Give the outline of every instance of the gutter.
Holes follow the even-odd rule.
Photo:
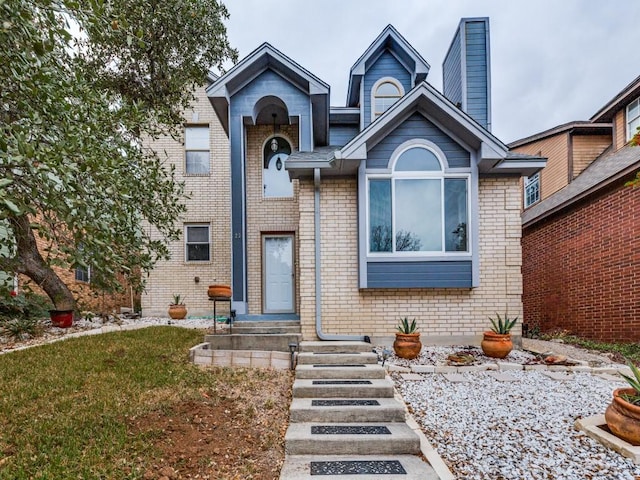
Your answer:
[[[322,330],[322,312],[321,301],[322,295],[321,272],[321,241],[320,218],[320,168],[314,168],[314,219],[315,241],[315,317],[316,333],[319,339],[325,341],[365,341],[364,335],[360,336],[356,335],[343,335],[325,334]]]

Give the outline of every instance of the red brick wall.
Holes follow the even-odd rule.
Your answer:
[[[542,331],[565,330],[582,337],[606,341],[640,341],[640,188],[625,187],[621,182],[596,196],[584,201],[568,210],[544,220],[523,231],[523,292],[524,322],[531,328],[539,325]]]

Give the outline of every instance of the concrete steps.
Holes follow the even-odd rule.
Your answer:
[[[293,394],[294,398],[387,398],[393,397],[394,393],[392,380],[387,379],[372,379],[368,380],[343,378],[337,378],[335,379],[295,379],[293,386]]]
[[[378,361],[377,355],[371,352],[341,353],[324,353],[302,352],[297,355],[297,364],[299,365],[330,364],[330,365],[349,364],[368,364],[377,365]]]
[[[301,379],[337,379],[341,378],[356,379],[384,379],[386,374],[384,370],[377,365],[369,364],[347,364],[343,365],[311,364],[298,365],[296,372],[296,378]]]
[[[374,460],[366,456],[350,455],[346,456],[326,455],[328,456],[317,455],[309,456],[288,456],[282,469],[280,478],[290,480],[344,480],[348,479],[367,480],[436,480],[440,478],[432,468],[418,457],[410,455],[377,455]],[[378,473],[364,474],[359,472],[371,466],[377,466],[385,473]],[[312,476],[311,471],[316,470],[324,471],[343,472],[334,475],[323,473],[316,473]],[[405,473],[388,473],[398,468],[398,463]]]
[[[286,452],[292,455],[305,455],[322,453],[326,455],[369,455],[420,454],[420,439],[403,421],[394,423],[370,423],[366,424],[344,423],[337,424],[333,423],[322,424],[316,423],[292,423],[287,431],[285,438]]]
[[[300,342],[290,413],[290,424],[285,437],[286,456],[279,480],[300,480],[320,477],[324,480],[356,478],[360,480],[386,479],[419,479],[432,480],[440,478],[432,467],[416,456],[421,452],[421,440],[417,433],[406,424],[404,405],[395,398],[393,383],[385,374],[369,344],[362,342]]]
[[[352,422],[361,423],[370,422],[374,419],[379,422],[405,422],[405,409],[395,398],[356,398],[350,399],[340,398],[321,399],[303,398],[293,398],[290,409],[290,421],[294,423],[307,423],[320,422],[325,423],[334,422],[341,423]]]
[[[371,344],[363,342],[355,341],[305,341],[300,343],[300,352],[321,353],[352,353],[363,352],[370,353],[372,352],[372,348]]]
[[[230,333],[222,332],[218,334],[205,336],[204,342],[209,343],[211,350],[252,350],[289,352],[289,344],[293,343],[298,344],[302,340],[300,322],[293,320],[275,320],[271,321],[235,321]]]

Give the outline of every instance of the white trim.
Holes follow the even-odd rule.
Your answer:
[[[375,104],[375,100],[377,97],[376,92],[379,87],[385,83],[389,83],[395,86],[399,90],[399,95],[394,103],[397,103],[405,94],[404,89],[400,81],[393,77],[387,76],[379,79],[374,83],[371,89],[370,96],[370,111],[371,123],[375,120],[385,112],[381,112],[376,116]],[[384,111],[388,110],[392,106],[390,106]],[[385,97],[388,98],[397,98],[395,97]]]
[[[420,139],[413,139],[405,142],[395,149],[389,162],[391,168],[387,171],[378,170],[365,172],[365,180],[366,184],[365,193],[365,224],[366,234],[365,255],[366,259],[375,259],[423,261],[428,258],[441,260],[446,258],[450,259],[473,258],[474,252],[474,243],[472,211],[472,196],[473,192],[471,169],[449,169],[446,157],[439,147],[428,140]],[[403,179],[428,179],[440,181],[441,209],[442,228],[441,233],[441,251],[415,251],[399,252],[395,251],[396,218],[395,209],[395,181]],[[370,216],[369,212],[370,194],[370,180],[387,179],[391,182],[391,204],[392,252],[370,252]],[[467,250],[462,252],[446,250],[445,222],[445,193],[444,185],[446,179],[466,179],[467,223],[466,233],[467,239]],[[423,148],[435,154],[441,166],[441,171],[421,171],[399,172],[394,171],[396,163],[400,155],[411,148]]]
[[[448,162],[444,153],[436,144],[428,140],[420,138],[415,138],[406,141],[399,145],[393,152],[390,158],[389,168],[392,173],[395,169],[395,166],[398,160],[403,153],[408,150],[415,147],[421,147],[432,152],[437,158],[441,167],[441,172],[449,171]]]
[[[541,200],[541,183],[540,172],[536,172],[536,173],[523,179],[523,204],[525,209],[537,203]],[[528,191],[529,187],[536,190],[536,198],[532,201],[528,203],[528,198],[529,196]]]
[[[631,131],[629,127],[632,121],[640,120],[640,96],[633,101],[628,104],[625,109],[625,123],[626,137],[626,141],[630,141],[635,134],[637,130]],[[630,120],[629,117],[629,110],[632,104],[636,103],[638,108],[638,114]]]
[[[187,263],[207,263],[212,261],[212,255],[211,226],[210,222],[186,222],[183,224],[184,246],[184,261]],[[209,252],[208,253],[208,260],[188,260],[188,248],[189,244],[204,244],[204,242],[189,242],[187,233],[190,227],[207,227],[207,243]]]

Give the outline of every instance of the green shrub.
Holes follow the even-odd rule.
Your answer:
[[[6,291],[0,294],[0,321],[4,321],[20,319],[41,319],[48,317],[48,310],[53,307],[47,297],[30,292],[20,293],[14,296]]]

